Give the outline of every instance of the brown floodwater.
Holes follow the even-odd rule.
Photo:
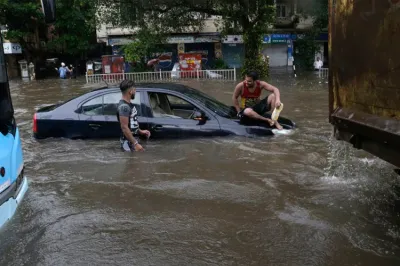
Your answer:
[[[120,151],[118,140],[84,140],[50,139],[38,141],[31,137],[32,115],[38,106],[68,99],[91,89],[83,80],[49,80],[28,82],[16,81],[10,82],[16,117],[22,137],[26,170],[30,186],[25,198],[14,217],[0,232],[0,265],[297,265],[400,265],[399,177],[393,171],[394,167],[364,152],[354,150],[347,144],[333,140],[331,126],[328,122],[328,88],[326,83],[312,74],[295,78],[283,72],[274,74],[271,83],[280,89],[285,108],[281,114],[297,122],[297,129],[287,134],[256,138],[234,137],[152,141],[144,144],[147,152],[129,154]],[[235,84],[209,81],[187,83],[229,104]]]

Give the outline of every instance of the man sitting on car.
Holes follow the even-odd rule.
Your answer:
[[[139,143],[137,139],[133,136],[143,135],[149,138],[151,133],[147,130],[140,130],[137,115],[137,111],[135,107],[131,102],[135,97],[136,90],[134,82],[129,80],[123,80],[120,85],[120,89],[122,93],[122,99],[119,101],[118,106],[117,117],[121,127],[122,132],[120,137],[121,147],[124,151],[144,151],[143,147]]]
[[[233,103],[237,113],[237,115],[242,121],[247,119],[254,119],[264,121],[275,127],[280,130],[283,127],[276,121],[274,121],[263,116],[266,113],[271,110],[273,110],[281,105],[280,98],[280,94],[279,90],[275,87],[271,85],[266,82],[258,80],[258,74],[252,71],[246,74],[245,81],[241,82],[237,85],[235,89],[232,97]],[[263,89],[273,93],[263,99],[260,99],[261,94]],[[241,98],[241,104],[239,104],[239,95]]]

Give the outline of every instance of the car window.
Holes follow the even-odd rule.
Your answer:
[[[122,97],[122,95],[119,91],[118,93],[111,93],[104,95],[103,105],[104,115],[110,115],[114,116],[117,112],[118,104]],[[138,116],[141,116],[141,111],[140,102],[141,104],[140,97],[140,93],[136,91],[135,98],[135,99],[130,101],[135,105],[138,113]]]
[[[149,93],[149,97],[151,109],[154,117],[162,117],[187,119],[191,119],[194,110],[196,109],[194,105],[179,97],[173,95],[162,93],[157,93],[151,92],[153,93]],[[174,104],[177,105],[179,106],[174,106]]]
[[[171,95],[167,95],[168,100],[170,104],[174,105],[175,104],[182,105],[189,104],[188,102],[178,97]]]
[[[88,101],[82,105],[82,113],[88,115],[92,116],[95,115],[103,115],[103,96],[99,96]]]
[[[121,99],[121,93],[110,93],[103,96],[103,107],[104,115],[107,115],[116,116],[118,103]]]

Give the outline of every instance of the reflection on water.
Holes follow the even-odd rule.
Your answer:
[[[235,137],[167,141],[149,141],[144,144],[147,152],[130,154],[120,152],[117,140],[82,140],[50,139],[38,141],[31,138],[32,114],[38,106],[68,99],[91,89],[83,80],[51,80],[26,83],[14,81],[11,85],[17,121],[20,127],[30,188],[24,201],[13,220],[0,233],[0,265],[240,265],[396,265],[400,263],[400,221],[398,213],[399,176],[393,174],[393,167],[361,151],[353,150],[348,144],[332,140],[332,129],[328,122],[328,99],[327,84],[312,77],[293,79],[286,74],[274,75],[273,84],[280,88],[285,108],[282,115],[294,120],[299,127],[294,131],[284,132],[272,137],[249,138]],[[229,104],[235,83],[202,82],[189,84]]]

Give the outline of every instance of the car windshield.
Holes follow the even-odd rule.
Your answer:
[[[228,118],[233,118],[235,115],[233,108],[226,105],[222,103],[208,95],[199,91],[193,90],[191,89],[187,92],[185,92],[185,95],[189,96],[189,97],[202,103],[208,108],[215,113],[223,117]]]

